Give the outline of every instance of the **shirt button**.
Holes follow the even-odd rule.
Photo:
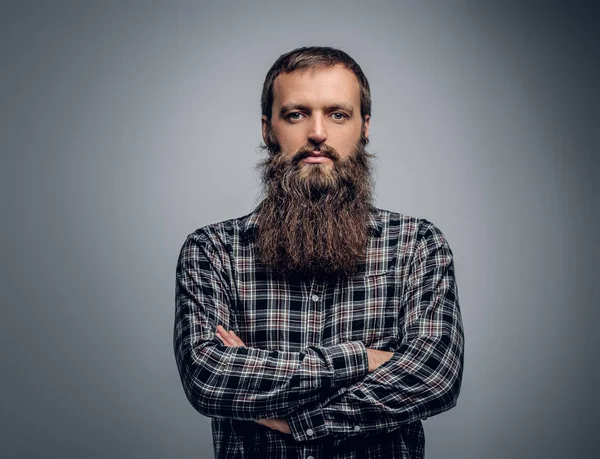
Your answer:
[[[309,428],[310,429],[307,429],[306,433],[308,436],[312,436],[314,433],[314,431],[313,430]]]
[[[316,302],[319,301],[319,296],[315,294],[316,295],[312,295],[312,301]]]
[[[311,455],[306,458],[307,459],[313,459],[315,458]]]
[[[358,425],[357,424],[354,428],[354,431],[357,432],[361,430],[360,426]]]

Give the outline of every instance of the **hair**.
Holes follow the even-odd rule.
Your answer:
[[[304,47],[295,49],[282,55],[277,59],[268,72],[264,81],[261,99],[261,103],[262,115],[266,115],[268,121],[270,122],[272,114],[272,107],[274,98],[273,87],[275,79],[282,73],[291,73],[319,67],[330,67],[341,64],[346,68],[354,73],[359,83],[360,88],[361,108],[361,115],[364,123],[366,116],[371,114],[371,99],[369,83],[358,63],[346,53],[340,50],[329,47],[314,47]]]

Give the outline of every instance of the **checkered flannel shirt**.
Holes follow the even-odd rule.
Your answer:
[[[431,221],[373,208],[369,223],[370,233],[366,259],[356,274],[349,278],[283,277],[257,262],[255,241],[258,208],[249,215],[203,227],[188,235],[179,254],[176,272],[175,320],[173,342],[177,365],[187,399],[199,413],[211,418],[215,458],[300,458],[311,459],[390,458],[424,458],[424,434],[422,420],[456,406],[462,380],[464,338],[452,252],[442,232]],[[395,352],[390,360],[369,373],[366,348]],[[237,334],[247,347],[227,347],[214,335],[218,324]],[[283,433],[254,422],[266,418],[286,419],[292,434]]]

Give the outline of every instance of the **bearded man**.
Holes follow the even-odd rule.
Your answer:
[[[327,47],[305,47],[281,55],[266,75],[262,95],[262,135],[267,156],[259,165],[265,193],[257,209],[245,216],[202,227],[186,237],[177,263],[174,349],[180,377],[188,400],[198,412],[211,418],[215,458],[424,458],[423,420],[456,406],[462,380],[464,339],[451,247],[441,231],[428,220],[376,208],[373,204],[372,156],[367,150],[372,105],[368,81],[358,64],[345,52]]]

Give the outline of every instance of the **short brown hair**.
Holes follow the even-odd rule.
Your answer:
[[[272,114],[272,106],[274,98],[273,87],[275,79],[282,73],[291,73],[321,66],[333,66],[338,64],[342,65],[354,73],[359,83],[360,88],[361,108],[361,115],[364,122],[366,116],[371,114],[371,100],[370,89],[368,81],[362,70],[355,60],[346,53],[340,50],[329,47],[304,47],[295,49],[280,56],[275,62],[267,74],[263,86],[261,102],[262,115],[266,115],[267,119],[270,121]]]

